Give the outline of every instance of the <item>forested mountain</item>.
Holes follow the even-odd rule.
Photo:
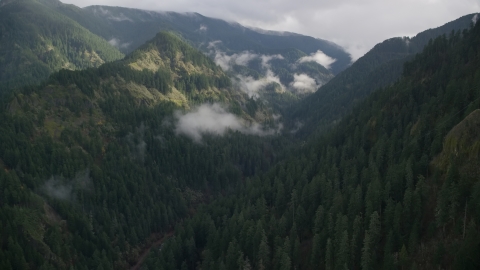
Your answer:
[[[72,70],[93,67],[123,57],[113,46],[124,53],[130,53],[152,38],[160,31],[169,31],[181,36],[184,40],[210,57],[233,79],[235,88],[246,93],[251,97],[264,99],[279,111],[304,96],[314,92],[321,86],[350,65],[351,59],[348,53],[341,47],[331,42],[293,33],[268,31],[248,28],[236,23],[206,17],[196,13],[158,12],[107,6],[93,6],[82,9],[73,5],[64,4],[57,0],[7,0],[2,2],[2,23],[5,32],[0,50],[3,55],[0,72],[1,88],[10,88],[40,82],[53,72],[63,68]]]
[[[291,115],[284,115],[286,106],[311,91],[295,87],[308,81],[314,89],[348,66],[350,59],[341,48],[327,42],[291,33],[265,32],[195,14],[162,13],[120,8],[95,6],[82,9],[53,0],[1,0],[0,13],[8,11],[3,28],[20,25],[26,31],[4,32],[19,38],[13,44],[35,44],[12,55],[31,64],[44,44],[54,52],[46,63],[82,63],[86,65],[57,71],[39,84],[7,91],[0,101],[0,269],[127,269],[135,266],[150,269],[478,269],[480,248],[480,142],[480,25],[473,26],[469,15],[439,28],[424,32],[411,39],[387,39],[303,102]],[[112,53],[111,61],[121,54],[110,45],[129,53],[125,58],[89,68],[78,48],[87,50],[86,40]],[[282,125],[287,120],[304,122],[308,126],[297,136]],[[53,68],[38,75],[25,68],[21,83],[30,83],[53,72]],[[312,61],[318,53],[325,53],[337,61],[322,64]],[[38,21],[16,20],[37,13]],[[61,58],[57,50],[77,59]],[[0,47],[11,43],[1,40]],[[8,86],[19,85],[13,79]]]
[[[157,32],[167,30],[179,33],[202,51],[209,52],[209,42],[221,41],[223,50],[228,53],[236,53],[244,51],[248,51],[259,54],[277,54],[290,49],[297,49],[308,55],[320,50],[337,61],[331,65],[332,71],[335,75],[350,65],[351,59],[344,49],[331,42],[293,33],[256,30],[245,27],[237,23],[206,17],[196,13],[159,12],[108,6],[91,6],[85,8],[86,13],[96,16],[98,20],[104,20],[104,29],[97,28],[85,20],[77,20],[85,27],[109,40],[115,39],[120,49],[126,53],[133,50],[154,36]],[[105,30],[109,26],[109,31]]]
[[[480,23],[472,29],[457,32],[448,37],[442,36],[428,43],[424,51],[405,64],[401,79],[391,86],[378,90],[361,103],[330,132],[292,152],[288,158],[265,173],[246,179],[238,189],[237,194],[220,198],[202,208],[191,218],[176,227],[174,236],[148,258],[144,269],[425,269],[477,269],[480,264],[480,180],[479,122],[480,102]]]
[[[437,28],[424,31],[411,38],[407,37],[392,38],[378,44],[346,70],[339,74],[333,79],[319,89],[315,94],[290,108],[291,118],[295,119],[295,123],[302,122],[304,128],[299,130],[299,134],[306,136],[316,132],[324,131],[340,120],[344,116],[352,110],[353,106],[379,88],[391,85],[400,77],[404,63],[412,59],[415,54],[421,52],[430,39],[443,35],[449,36],[457,31],[469,28],[472,24],[472,18],[477,14],[469,14]]]
[[[207,54],[234,79],[234,85],[238,90],[242,90],[252,97],[265,99],[279,109],[283,108],[303,96],[311,93],[330,80],[336,74],[348,67],[351,61],[349,54],[342,48],[331,42],[297,34],[249,29],[239,24],[211,18],[194,13],[158,12],[117,7],[99,6],[92,6],[81,9],[71,5],[59,5],[56,9],[60,12],[70,17],[93,32],[103,37],[120,50],[126,53],[131,52],[160,31],[172,31],[181,36],[193,46]],[[325,55],[326,61],[318,61],[318,55]]]
[[[104,63],[122,58],[123,54],[99,36],[93,34],[73,20],[52,9],[50,1],[30,0],[3,0],[0,4],[0,92],[8,88],[30,84],[36,84],[47,78],[51,73],[63,68],[73,70],[99,66]]]
[[[0,221],[3,229],[0,235],[0,269],[124,269],[135,263],[143,249],[195,209],[196,205],[220,194],[228,194],[245,177],[266,169],[275,159],[275,149],[282,148],[284,138],[267,136],[272,133],[254,124],[237,127],[243,122],[248,123],[259,117],[266,123],[271,115],[261,113],[262,107],[253,100],[246,99],[245,112],[240,104],[243,96],[232,93],[230,80],[211,60],[170,33],[159,33],[156,37],[121,61],[104,64],[100,68],[77,71],[60,70],[40,85],[14,92],[6,104],[2,104],[0,132]],[[205,134],[199,139],[191,134],[196,127],[182,126],[182,119],[188,123],[197,112],[197,122],[201,122],[204,110],[231,127],[229,131],[225,125],[222,137]],[[181,112],[201,102],[217,102],[189,114]],[[218,127],[212,133],[221,135]],[[260,137],[241,133],[264,135]]]

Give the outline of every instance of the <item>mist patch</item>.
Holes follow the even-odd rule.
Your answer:
[[[320,50],[316,51],[318,52],[313,53],[308,56],[305,56],[299,59],[298,61],[299,63],[310,62],[315,62],[323,66],[328,69],[332,68],[329,66],[335,62],[336,62],[336,59],[332,58],[324,53]]]
[[[228,111],[218,103],[212,104],[204,104],[187,113],[176,112],[175,115],[176,120],[175,129],[176,134],[181,134],[186,136],[199,143],[201,142],[203,134],[211,134],[219,136],[226,134],[229,130],[236,131],[246,134],[262,136],[272,135],[280,131],[281,125],[276,129],[264,129],[259,123],[248,123]]]
[[[48,197],[66,201],[75,201],[74,190],[89,190],[92,188],[93,184],[90,178],[90,169],[85,169],[85,170],[77,172],[73,179],[67,179],[62,176],[53,176],[44,183],[39,189],[39,191]]]

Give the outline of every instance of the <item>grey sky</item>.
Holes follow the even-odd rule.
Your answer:
[[[92,5],[102,5],[119,6],[161,11],[196,12],[206,16],[219,18],[231,21],[236,21],[246,26],[252,26],[270,30],[289,31],[303,34],[332,41],[344,47],[356,59],[364,54],[376,44],[390,37],[403,36],[412,36],[421,31],[439,26],[467,14],[480,12],[480,0],[329,0],[246,0],[236,1],[214,0],[73,0],[61,0],[65,3],[71,3],[81,7]]]

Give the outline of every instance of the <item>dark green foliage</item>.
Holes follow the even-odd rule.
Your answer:
[[[376,90],[392,84],[401,76],[403,64],[411,59],[417,53],[421,52],[430,39],[464,30],[470,27],[473,14],[464,16],[435,29],[430,29],[418,34],[412,38],[392,38],[378,44],[366,54],[351,65],[351,67],[339,74],[310,97],[297,104],[293,104],[289,111],[292,119],[306,123],[299,133],[303,137],[320,134],[328,130],[347,114],[351,112],[353,107]]]
[[[339,269],[477,268],[480,237],[480,187],[475,170],[480,163],[476,149],[476,134],[463,137],[455,133],[469,133],[477,122],[464,120],[480,107],[480,24],[473,29],[432,40],[423,52],[404,65],[403,76],[399,81],[374,93],[338,123],[334,129],[293,147],[288,142],[290,136],[258,137],[230,131],[223,137],[204,135],[201,145],[179,135],[169,123],[178,106],[168,101],[148,101],[124,89],[129,82],[168,95],[173,86],[189,98],[190,105],[213,100],[201,94],[212,88],[219,90],[218,100],[234,104],[230,110],[239,115],[253,115],[265,105],[257,99],[244,99],[242,104],[229,96],[230,81],[212,61],[184,43],[174,34],[163,32],[124,60],[106,64],[99,68],[76,71],[60,70],[39,86],[27,87],[8,96],[7,104],[2,104],[0,116],[0,269],[125,269],[134,264],[142,251],[158,238],[158,234],[175,233],[159,247],[154,247],[143,267],[150,269]],[[153,49],[171,66],[140,70],[129,67]],[[455,146],[472,141],[472,151],[463,152],[462,148],[449,148],[455,135],[462,139]],[[188,64],[206,72],[192,72],[180,66]],[[49,7],[63,7],[57,1],[43,0]],[[321,70],[321,66],[303,65],[304,69]],[[290,51],[289,58],[298,57],[301,53]],[[284,72],[282,81],[288,82],[288,73]],[[389,47],[400,50],[394,41]],[[81,12],[72,8],[68,13]]]
[[[35,84],[45,79],[53,72],[66,67],[73,70],[99,66],[103,63],[119,59],[124,56],[106,41],[87,30],[71,19],[53,10],[47,3],[31,0],[5,1],[0,8],[0,27],[2,34],[0,38],[0,87],[3,93],[6,89],[31,84]]]
[[[119,49],[127,53],[133,51],[161,31],[172,31],[178,33],[196,47],[207,53],[212,49],[208,47],[210,42],[221,40],[221,48],[228,53],[247,51],[255,53],[269,55],[282,54],[293,64],[301,56],[321,51],[337,60],[332,66],[332,72],[336,74],[345,69],[350,63],[350,56],[340,47],[330,42],[323,40],[297,34],[262,33],[239,25],[232,24],[223,20],[206,17],[196,13],[190,14],[184,14],[172,12],[164,13],[154,13],[141,10],[118,7],[96,6],[89,6],[82,12],[77,10],[64,8],[64,14],[77,20],[80,24],[96,34],[102,36],[108,40],[114,37],[130,45]],[[123,16],[129,20],[116,21],[109,18]],[[92,24],[91,21],[101,21],[104,23]],[[204,26],[205,30],[199,30],[200,26]],[[84,18],[95,17],[90,21]],[[100,9],[107,12],[104,16]]]
[[[151,109],[139,107],[128,99],[112,99],[105,100],[104,111],[121,132],[115,137],[109,137],[110,143],[102,150],[105,138],[98,136],[98,130],[92,130],[88,136],[64,129],[60,141],[53,141],[46,133],[38,136],[33,144],[30,140],[34,133],[31,120],[3,115],[0,142],[2,167],[0,171],[1,209],[0,214],[18,217],[23,209],[39,207],[35,214],[39,220],[31,226],[45,226],[43,241],[49,248],[48,252],[26,243],[33,232],[17,230],[13,233],[2,232],[0,242],[16,256],[8,254],[4,264],[10,262],[16,270],[23,263],[39,265],[49,263],[58,268],[69,268],[71,255],[89,268],[96,267],[101,260],[109,269],[114,265],[123,268],[129,260],[133,248],[144,245],[151,233],[167,231],[181,218],[185,218],[189,208],[215,194],[230,193],[242,179],[267,168],[273,159],[265,154],[272,151],[276,141],[262,140],[233,133],[223,139],[205,138],[201,146],[186,138],[178,137],[171,128],[165,128],[163,122],[175,107],[166,103]],[[32,201],[36,196],[31,191],[38,191],[42,196],[46,180],[59,174],[65,177],[62,183],[73,188],[68,198],[45,198],[66,225],[43,223],[43,202]],[[76,186],[75,173],[90,168],[87,187]],[[2,218],[4,228],[25,226],[22,220],[11,218]],[[8,246],[8,235],[15,237],[11,242],[21,246],[29,254],[35,254],[33,258],[23,254],[16,246]],[[56,256],[56,261],[41,258],[50,252]],[[197,259],[186,252],[192,265]],[[196,199],[188,190],[199,194]],[[22,172],[22,177],[16,176],[16,171]],[[126,108],[136,108],[130,112]],[[203,242],[195,238],[195,243]]]
[[[478,266],[477,256],[473,255],[479,249],[478,204],[478,177],[468,183],[465,175],[456,168],[456,157],[451,157],[448,168],[436,166],[441,148],[432,149],[438,135],[442,138],[457,124],[473,111],[480,108],[480,94],[477,90],[479,83],[477,74],[480,69],[480,24],[472,29],[452,38],[441,37],[429,43],[425,50],[404,66],[404,77],[392,86],[378,91],[357,107],[329,133],[302,146],[266,173],[249,178],[239,187],[235,196],[219,198],[204,208],[182,225],[185,231],[193,231],[194,237],[200,235],[209,240],[195,244],[201,269],[216,269],[224,266],[238,267],[233,258],[241,254],[243,261],[249,261],[252,269],[319,269],[405,269],[416,267],[427,269],[444,268],[472,269]],[[187,239],[178,233],[175,245],[151,255],[147,263],[148,268],[160,261],[166,261],[171,251],[178,266],[186,258],[182,256]],[[271,250],[270,256],[257,256],[259,242],[264,250]],[[456,89],[453,94],[442,89]],[[461,96],[461,102],[451,102]],[[472,160],[478,163],[477,157],[471,156]],[[258,207],[258,200],[266,202]],[[435,218],[434,213],[445,216]],[[455,86],[461,81],[464,87]]]
[[[83,269],[97,268],[112,269],[126,268],[137,260],[139,253],[157,234],[171,231],[175,225],[201,203],[217,196],[231,194],[243,180],[269,168],[275,158],[275,151],[285,144],[284,138],[247,136],[231,131],[223,138],[204,136],[201,145],[176,134],[173,127],[165,124],[179,107],[167,100],[148,107],[126,91],[118,90],[122,85],[115,85],[116,81],[131,82],[158,90],[166,95],[175,83],[193,83],[193,92],[199,93],[206,88],[216,87],[225,93],[230,81],[212,61],[170,34],[162,32],[152,43],[170,48],[173,55],[180,51],[186,55],[188,63],[196,63],[201,68],[211,67],[217,73],[202,73],[173,77],[170,69],[160,69],[156,72],[134,70],[126,65],[140,54],[134,54],[126,60],[106,64],[97,69],[77,71],[62,70],[54,74],[44,83],[35,87],[27,87],[8,96],[8,105],[2,103],[0,117],[0,213],[3,230],[0,234],[0,246],[9,253],[0,252],[2,269],[33,269],[40,265],[44,268],[67,269],[73,266]],[[195,246],[206,242],[207,238],[189,238],[184,255],[189,258],[171,268],[193,267],[200,256],[196,254]],[[73,123],[60,122],[65,125],[49,133],[47,123],[56,117]],[[245,264],[234,245],[230,264]],[[105,120],[107,124],[97,123],[101,115]]]
[[[243,66],[232,63],[233,67],[229,71],[230,75],[250,76],[257,80],[269,70],[279,77],[281,83],[287,87],[294,81],[294,74],[299,73],[314,78],[319,85],[328,82],[333,76],[349,66],[351,59],[344,49],[330,42],[302,35],[291,33],[264,32],[260,30],[255,30],[221,20],[205,17],[199,14],[182,14],[173,12],[161,13],[118,7],[92,6],[79,10],[74,7],[60,6],[57,10],[70,17],[94,33],[112,41],[119,50],[128,53],[142,47],[143,43],[155,36],[160,31],[168,31],[180,36],[194,47],[200,50],[213,59],[217,59],[219,55],[229,56],[240,55],[247,53],[256,57]],[[336,60],[328,69],[315,62],[298,63],[299,58],[315,53],[320,50]],[[264,98],[273,103],[277,103],[276,95],[265,95]],[[266,62],[266,58],[262,59],[258,56],[265,56],[274,57]],[[178,85],[178,88],[184,89],[191,88],[187,85]],[[161,47],[168,52],[170,48]],[[288,102],[283,102],[289,105],[292,100]]]

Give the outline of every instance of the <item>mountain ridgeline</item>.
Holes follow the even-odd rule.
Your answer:
[[[0,65],[1,93],[9,92],[12,88],[39,83],[54,72],[61,69],[76,70],[99,66],[104,63],[120,59],[125,55],[133,52],[161,31],[173,32],[195,48],[206,54],[232,78],[235,89],[245,92],[252,98],[266,100],[272,108],[279,113],[293,103],[297,102],[303,97],[312,93],[350,65],[351,59],[348,53],[341,47],[331,42],[294,33],[269,31],[244,27],[239,24],[211,18],[194,13],[157,12],[117,7],[95,6],[80,8],[74,5],[64,4],[57,0],[4,0],[0,7],[2,14],[0,25],[3,29]]]
[[[211,18],[194,13],[156,12],[118,7],[98,6],[92,6],[82,9],[69,5],[57,5],[56,10],[73,19],[92,32],[104,38],[124,53],[129,53],[140,46],[160,31],[171,31],[181,36],[194,47],[208,55],[234,79],[238,89],[246,92],[252,97],[259,97],[265,99],[278,109],[283,109],[290,103],[309,93],[316,91],[318,87],[326,83],[337,74],[349,66],[351,61],[349,54],[341,47],[331,42],[293,33],[268,31],[247,28],[239,24]],[[317,54],[325,54],[329,61],[318,63],[313,56]],[[271,95],[273,88],[277,94]]]
[[[198,205],[218,195],[231,193],[242,179],[267,169],[275,161],[274,149],[282,148],[286,140],[280,137],[268,136],[260,138],[227,130],[226,138],[204,135],[200,143],[179,134],[174,126],[184,110],[197,103],[214,102],[237,104],[244,96],[233,94],[228,77],[208,58],[171,33],[159,33],[156,37],[123,60],[81,71],[60,70],[39,86],[27,87],[13,93],[1,113],[0,158],[0,215],[3,228],[0,238],[0,269],[7,269],[89,269],[101,267],[105,269],[124,269],[135,263],[144,247],[158,239],[159,233],[171,230],[177,222],[187,217]],[[225,116],[227,120],[242,118],[248,121],[254,121],[250,108],[244,112],[238,104],[236,114],[220,110],[214,111]],[[256,102],[245,98],[250,105]]]
[[[402,78],[391,86],[378,90],[358,105],[329,133],[300,147],[266,173],[244,180],[234,196],[223,197],[200,209],[193,217],[175,228],[176,237],[167,241],[161,250],[154,251],[147,260],[145,269],[411,269],[477,269],[479,264],[480,242],[480,184],[479,180],[480,154],[478,142],[480,101],[480,26],[447,37],[442,36],[429,43],[422,52],[405,64]]]
[[[272,32],[254,29],[192,13],[154,12],[116,7],[92,6],[83,9],[53,0],[1,0],[0,5],[1,52],[0,73],[3,93],[0,105],[0,269],[286,269],[478,269],[480,249],[480,24],[472,25],[472,14],[435,29],[426,30],[413,38],[394,38],[379,44],[350,67],[350,56],[333,43],[292,33]],[[329,61],[321,63],[311,60],[320,55]]]
[[[374,91],[380,88],[393,84],[401,75],[404,63],[410,60],[426,46],[430,40],[443,35],[450,36],[458,31],[462,31],[471,27],[473,20],[477,14],[469,14],[461,17],[440,27],[424,31],[411,38],[407,37],[392,38],[378,44],[354,63],[351,67],[339,74],[327,84],[322,87],[313,95],[298,104],[294,104],[290,109],[290,118],[303,123],[304,128],[298,132],[303,136],[324,132],[350,112],[354,105],[360,102]]]
[[[0,27],[1,31],[0,42],[0,90],[31,84],[36,84],[47,78],[53,72],[62,69],[74,70],[100,66],[101,64],[122,58],[123,54],[99,36],[93,34],[73,20],[57,12],[41,1],[29,0],[7,0],[0,3]]]
[[[96,16],[97,20],[103,20],[105,26],[108,30],[96,29],[85,20],[81,22],[87,28],[108,40],[116,39],[121,50],[125,52],[130,52],[160,31],[165,30],[181,33],[183,37],[202,51],[209,52],[208,46],[210,42],[221,41],[224,48],[230,53],[245,51],[250,51],[261,54],[276,54],[294,47],[307,55],[320,50],[336,60],[332,65],[332,72],[336,74],[346,68],[351,62],[350,56],[339,46],[331,42],[294,33],[257,30],[244,27],[239,24],[227,22],[223,20],[206,17],[196,13],[156,12],[118,7],[98,6],[85,7],[85,13]]]

